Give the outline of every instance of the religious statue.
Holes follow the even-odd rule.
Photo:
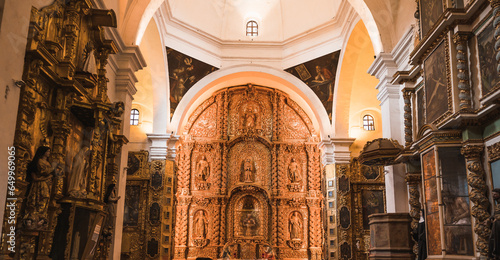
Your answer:
[[[70,195],[77,197],[85,196],[86,194],[87,178],[86,171],[88,164],[89,147],[84,146],[75,156],[73,159],[72,167],[71,171],[71,175],[69,175],[68,191]]]
[[[208,178],[210,174],[210,167],[209,163],[208,163],[205,155],[203,155],[201,159],[198,162],[196,168],[196,176],[199,180],[206,181],[207,181]]]
[[[253,161],[251,157],[249,157],[245,159],[243,163],[243,182],[249,183],[253,182],[253,178],[254,168]]]
[[[252,213],[248,213],[245,219],[243,219],[243,224],[242,222],[244,229],[244,236],[252,236],[253,230],[257,225],[257,222],[255,217]]]
[[[289,226],[290,237],[292,240],[295,239],[301,239],[302,227],[302,221],[300,216],[298,212],[294,212],[290,219]]]
[[[491,230],[489,242],[489,248],[488,253],[489,259],[496,259],[494,260],[500,259],[500,188],[496,188],[492,190],[492,195],[496,205],[494,209],[494,214],[487,220],[485,224],[491,225]]]
[[[62,171],[61,167],[56,163],[50,164],[48,160],[50,153],[50,148],[45,146],[40,146],[37,150],[33,159],[27,166],[27,179],[30,183],[29,190],[27,198],[25,222],[28,228],[43,228],[48,224],[47,217],[47,211],[51,192],[50,192],[52,181],[52,175],[59,175]]]
[[[106,205],[108,213],[108,226],[110,227],[114,227],[114,223],[116,215],[116,205],[121,196],[117,196],[117,189],[115,184],[110,184],[107,188],[107,189],[104,201],[107,205]]]
[[[95,57],[93,44],[89,41],[85,47],[83,55],[81,61],[81,70],[84,72],[92,74],[97,74],[97,67]]]
[[[299,165],[296,161],[295,158],[292,158],[290,163],[288,167],[288,176],[292,184],[293,183],[300,183],[301,179]]]
[[[204,239],[206,235],[206,227],[207,223],[204,211],[200,211],[195,219],[194,224],[194,228],[193,237],[196,238],[200,238]]]
[[[247,101],[249,102],[245,103],[241,106],[240,113],[239,129],[246,131],[253,131],[261,128],[260,125],[260,117],[259,119],[260,112],[260,108],[258,104],[254,101]]]

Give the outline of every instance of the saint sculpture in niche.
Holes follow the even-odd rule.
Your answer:
[[[30,183],[27,200],[25,221],[27,228],[34,229],[44,228],[48,225],[47,214],[51,192],[52,180],[54,175],[59,176],[62,172],[62,167],[56,162],[50,163],[48,160],[50,156],[50,148],[45,146],[41,146],[37,150],[33,159],[27,166],[27,179]]]
[[[68,190],[70,195],[77,197],[81,197],[85,196],[87,192],[86,187],[87,189],[87,178],[86,171],[88,164],[89,148],[85,145],[75,156],[73,159],[71,174],[69,177]]]
[[[239,128],[243,133],[252,132],[256,131],[261,129],[260,117],[261,111],[259,104],[252,100],[249,100],[241,105],[239,112]]]
[[[198,179],[202,181],[207,181],[208,178],[210,174],[210,167],[209,163],[208,163],[205,155],[203,155],[199,162],[198,161],[196,170]]]
[[[205,155],[204,154],[198,162],[197,162],[195,170],[195,185],[196,189],[201,190],[205,190],[209,189],[211,183],[207,183],[210,173],[210,165]]]
[[[253,236],[255,232],[255,230],[257,226],[257,222],[256,218],[253,213],[248,213],[243,219],[242,223],[244,232],[244,236]]]
[[[288,168],[288,176],[292,184],[293,183],[300,183],[301,179],[300,173],[299,164],[297,163],[295,158],[292,158]]]
[[[297,239],[301,239],[302,225],[302,221],[299,213],[298,212],[294,212],[290,219],[289,226],[290,237],[292,240]]]
[[[249,157],[245,159],[242,164],[242,182],[249,183],[255,182],[254,181],[254,165],[253,161],[251,157]]]
[[[205,238],[206,234],[206,229],[207,223],[204,211],[200,211],[195,219],[194,226],[194,230],[193,234],[194,238],[203,239]]]

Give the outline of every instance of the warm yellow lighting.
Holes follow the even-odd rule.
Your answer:
[[[354,138],[358,139],[361,135],[361,131],[362,132],[360,127],[358,126],[354,126],[350,128],[349,135],[350,138]]]

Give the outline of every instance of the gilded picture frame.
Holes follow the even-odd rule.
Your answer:
[[[440,41],[434,49],[424,61],[425,103],[425,111],[426,123],[428,124],[432,123],[437,124],[445,118],[451,113],[452,102],[451,97],[451,93],[449,61],[448,43],[446,38]]]

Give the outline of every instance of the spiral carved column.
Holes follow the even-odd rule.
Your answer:
[[[421,173],[407,173],[406,178],[405,178],[408,185],[409,193],[410,215],[412,219],[411,224],[412,240],[414,231],[417,230],[418,225],[421,215],[420,190],[421,181],[422,181]],[[418,241],[414,240],[413,252],[417,257],[418,253]]]
[[[474,231],[478,236],[476,244],[477,249],[483,257],[487,255],[488,247],[488,241],[490,233],[490,228],[484,224],[484,221],[490,217],[489,208],[490,204],[487,195],[486,197],[487,187],[484,178],[485,174],[481,159],[481,155],[483,151],[483,145],[472,145],[466,142],[462,147],[462,154],[466,157],[467,173],[467,179],[470,189],[469,197],[472,204],[472,216],[475,218]]]
[[[411,144],[412,142],[412,124],[411,97],[412,91],[410,90],[404,89],[403,91],[404,105],[404,121],[405,145],[408,149]]]
[[[493,25],[495,28],[495,39],[496,41],[495,46],[495,50],[497,54],[496,56],[497,64],[497,73],[499,73],[500,75],[500,0],[490,0],[490,3],[493,10],[494,20]]]
[[[453,37],[454,42],[456,45],[457,54],[456,55],[457,61],[457,65],[458,75],[457,73],[458,80],[459,98],[461,111],[467,111],[471,109],[471,100],[470,85],[468,75],[467,45],[468,40],[470,36],[470,33],[457,32]]]
[[[186,257],[188,234],[188,221],[189,205],[191,204],[192,198],[189,191],[190,185],[190,160],[193,147],[193,143],[187,143],[179,147],[179,156],[176,156],[178,168],[178,189],[176,194],[177,208],[174,239],[175,247],[175,252],[174,259],[185,259]]]

